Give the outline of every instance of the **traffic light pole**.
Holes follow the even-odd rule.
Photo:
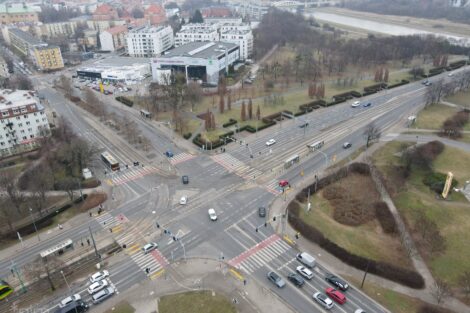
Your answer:
[[[163,229],[163,234],[164,234],[170,237],[175,241],[179,242],[183,250],[183,257],[185,261],[186,259],[185,247],[183,242],[181,239],[181,238],[176,237],[176,235],[173,235],[171,231],[165,228],[161,228]],[[161,227],[159,223],[157,221],[156,223],[156,227],[159,229]]]

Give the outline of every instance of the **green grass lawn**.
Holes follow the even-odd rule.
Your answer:
[[[135,312],[135,310],[128,302],[124,301],[122,301],[113,307],[113,309],[108,309],[110,310],[105,311],[105,313],[131,313]]]
[[[466,107],[470,107],[470,91],[465,91],[467,92],[460,92],[451,96],[445,99],[449,102],[453,103]]]
[[[411,129],[413,128],[426,129],[433,129],[437,130],[441,128],[445,120],[449,118],[459,110],[446,105],[440,104],[433,104],[421,110],[417,117],[416,122]]]
[[[233,304],[228,299],[223,296],[218,294],[212,295],[212,292],[206,291],[200,292],[190,292],[177,294],[173,295],[165,296],[160,299],[158,310],[159,313],[222,313],[220,312],[229,313],[235,313],[237,312]]]
[[[437,199],[435,193],[422,183],[424,172],[414,168],[403,189],[394,196],[393,200],[405,219],[412,228],[414,226],[418,211],[423,211],[429,219],[435,222],[446,242],[446,249],[441,254],[433,255],[425,254],[424,257],[434,276],[446,280],[454,286],[458,285],[458,278],[465,270],[470,271],[470,242],[467,237],[470,232],[470,203],[459,193],[451,193],[447,201]],[[444,173],[453,172],[460,185],[470,178],[470,154],[458,149],[446,147],[443,153],[437,157],[433,164],[435,171]],[[385,171],[386,177],[391,168],[390,164],[398,164],[399,158],[392,155],[401,150],[402,142],[390,142],[382,149],[377,151],[373,157],[374,161],[381,170]]]

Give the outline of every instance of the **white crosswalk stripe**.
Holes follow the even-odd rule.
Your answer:
[[[230,154],[226,153],[222,154],[215,155],[210,158],[225,168],[230,172],[234,172],[237,175],[246,179],[252,179],[258,177],[263,173],[259,170],[251,167],[247,165]]]
[[[103,213],[102,213],[94,219],[97,220],[99,222],[102,227],[112,227],[116,225],[121,223],[113,216],[107,212]]]
[[[151,166],[146,166],[148,167],[134,167],[127,169],[125,169],[119,172],[115,172],[113,173],[111,179],[110,177],[110,182],[114,185],[120,185],[130,181],[132,181],[147,175],[149,175],[158,171],[159,170],[155,167]]]
[[[184,152],[182,152],[170,158],[170,163],[173,165],[175,165],[192,159],[196,157],[197,156]]]
[[[279,188],[279,181],[275,179],[273,179],[265,185],[266,190],[267,190],[272,193],[277,194],[278,194],[282,193],[282,189]]]

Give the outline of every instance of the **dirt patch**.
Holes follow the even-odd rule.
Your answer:
[[[356,226],[369,222],[375,218],[375,204],[381,199],[370,176],[364,174],[352,173],[345,179],[343,179],[326,187],[323,191],[323,197],[327,199],[334,208],[333,214],[333,218],[338,222],[345,225]]]
[[[77,210],[80,212],[85,212],[91,209],[96,207],[100,204],[105,202],[107,199],[107,195],[104,193],[95,193],[88,195],[88,196],[84,202],[78,205]]]

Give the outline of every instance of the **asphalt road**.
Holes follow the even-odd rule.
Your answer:
[[[365,143],[363,136],[364,127],[373,122],[383,130],[398,122],[403,122],[422,105],[426,88],[417,82],[361,99],[362,103],[371,101],[373,106],[353,108],[347,103],[314,112],[293,120],[288,120],[248,138],[243,144],[233,143],[227,146],[227,152],[215,155],[201,154],[187,159],[184,150],[173,148],[175,156],[171,161],[179,175],[162,177],[154,167],[133,167],[119,172],[105,175],[103,166],[98,160],[93,164],[95,173],[109,186],[112,198],[107,204],[107,210],[101,215],[71,229],[67,229],[46,241],[42,241],[30,249],[0,261],[0,275],[6,274],[11,259],[21,266],[36,257],[39,252],[68,237],[77,242],[88,232],[88,227],[97,232],[108,233],[110,228],[115,229],[111,235],[121,245],[126,245],[123,257],[109,269],[111,282],[120,291],[130,288],[144,279],[157,279],[168,263],[190,257],[205,257],[224,260],[230,265],[238,269],[247,280],[256,279],[278,295],[298,312],[321,312],[322,310],[311,298],[312,294],[327,287],[324,277],[327,272],[320,258],[312,279],[302,288],[295,287],[288,282],[286,288],[278,289],[266,279],[267,271],[274,270],[284,277],[298,265],[295,256],[298,252],[275,233],[268,221],[258,216],[258,206],[268,206],[280,193],[277,183],[281,179],[288,179],[294,187],[303,178],[300,173],[318,173],[334,160],[346,158]],[[98,146],[109,151],[124,165],[135,161],[147,162],[148,158],[136,151],[67,101],[58,92],[46,86],[40,91],[60,116],[66,117],[77,133]],[[351,312],[360,307],[371,312],[386,312],[382,307],[353,287],[345,293],[349,301],[343,306],[336,305],[332,312]],[[134,111],[131,116],[146,135],[157,137],[152,142],[153,153],[159,154],[173,144],[158,129],[140,119]],[[146,256],[139,250],[146,242],[158,242],[159,248]],[[326,145],[320,151],[310,152],[306,144],[323,139]],[[283,166],[285,160],[295,154],[300,155],[300,162],[287,169]],[[218,216],[218,221],[210,221],[207,211],[214,207]],[[129,114],[129,108],[112,107],[118,114]],[[188,196],[188,202],[185,206],[177,203],[182,195]],[[189,175],[189,185],[182,185],[181,175]],[[267,148],[265,142],[273,137],[278,142]],[[343,141],[352,142],[352,149],[342,149]],[[84,291],[86,284],[74,286],[75,291]],[[307,128],[298,128],[305,120],[310,124]],[[43,307],[48,308],[55,307],[46,302]],[[171,231],[171,236],[164,234],[163,230]],[[314,256],[316,251],[308,251]],[[146,267],[151,271],[145,274]]]

